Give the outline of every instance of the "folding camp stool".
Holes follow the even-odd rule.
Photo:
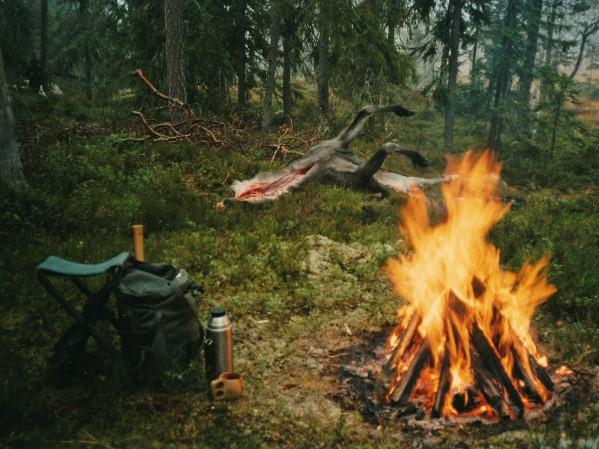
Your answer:
[[[117,274],[131,257],[126,251],[114,257],[98,264],[85,264],[74,262],[54,256],[50,256],[36,267],[38,279],[50,295],[55,298],[76,323],[65,332],[54,347],[54,354],[49,362],[53,370],[74,368],[84,353],[87,341],[90,336],[97,342],[98,346],[114,359],[120,359],[120,355],[111,343],[101,336],[94,327],[98,321],[103,320],[107,321],[118,331],[117,317],[107,308],[107,303],[116,281]],[[69,279],[87,299],[81,311],[77,310],[65,297],[51,281],[51,277],[60,277]],[[106,274],[105,284],[98,290],[94,292],[84,282],[82,278]]]

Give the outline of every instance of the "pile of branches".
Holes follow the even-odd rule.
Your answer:
[[[141,69],[137,69],[132,74],[140,79],[153,95],[166,102],[166,106],[160,106],[157,110],[167,110],[171,121],[161,121],[148,118],[140,111],[132,111],[132,114],[138,117],[146,133],[144,137],[134,140],[151,140],[155,142],[174,142],[185,141],[209,145],[215,148],[232,147],[245,147],[254,150],[267,149],[272,151],[271,163],[279,157],[286,159],[290,156],[304,156],[304,150],[312,147],[319,139],[317,128],[309,128],[296,133],[291,125],[285,125],[281,126],[279,135],[275,137],[269,136],[258,142],[250,142],[251,128],[238,126],[235,122],[226,123],[211,119],[199,118],[188,104],[179,99],[160,92],[146,77]]]
[[[281,156],[285,160],[289,155],[301,157],[306,153],[301,149],[308,149],[315,145],[319,138],[318,133],[318,129],[314,128],[308,128],[302,131],[296,133],[291,125],[282,125],[280,128],[280,135],[275,139],[271,138],[259,143],[255,148],[266,148],[272,150],[272,155],[270,159],[271,164],[277,159],[277,156]]]
[[[145,84],[152,94],[162,100],[166,101],[166,105],[158,108],[168,110],[170,117],[176,119],[169,121],[159,121],[147,118],[141,111],[132,111],[140,120],[147,134],[142,140],[150,139],[155,142],[172,142],[185,141],[206,144],[218,148],[229,145],[242,143],[246,138],[244,130],[233,125],[211,119],[198,118],[190,106],[177,98],[169,96],[159,91],[145,76],[141,69],[137,69],[132,74],[137,77]]]

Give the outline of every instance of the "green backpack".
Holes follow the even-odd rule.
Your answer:
[[[117,300],[118,324],[124,358],[136,383],[150,383],[166,371],[181,367],[197,357],[203,341],[203,329],[199,322],[195,305],[196,298],[200,293],[199,287],[190,281],[186,271],[177,269],[167,264],[151,264],[136,261],[125,270],[113,290]]]

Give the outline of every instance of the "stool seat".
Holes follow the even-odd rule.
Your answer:
[[[111,270],[116,267],[122,267],[129,257],[129,252],[123,252],[118,255],[110,259],[97,264],[87,264],[75,262],[55,256],[50,256],[37,266],[36,270],[44,272],[50,275],[83,277],[99,275]]]

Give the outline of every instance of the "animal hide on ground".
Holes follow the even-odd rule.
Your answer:
[[[377,112],[393,112],[400,116],[410,116],[414,113],[397,104],[387,106],[367,106],[361,109],[350,125],[335,138],[318,143],[309,150],[305,156],[292,162],[286,167],[280,170],[261,172],[251,179],[243,181],[235,181],[231,186],[234,192],[234,198],[228,198],[227,202],[235,201],[260,202],[275,199],[310,182],[319,182],[339,185],[381,193],[385,195],[392,191],[401,192],[409,192],[411,188],[437,184],[446,181],[448,177],[423,178],[406,176],[380,168],[387,156],[396,154],[409,157],[416,166],[428,166],[428,161],[417,152],[403,148],[393,141],[382,145],[368,161],[362,161],[349,149],[349,145],[359,134],[367,118]]]

